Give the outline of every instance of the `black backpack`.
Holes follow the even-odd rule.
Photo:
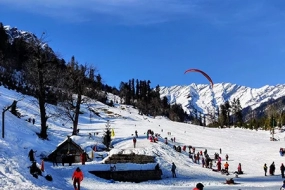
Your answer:
[[[53,180],[51,175],[49,174],[45,176],[45,179],[49,181],[52,181]]]

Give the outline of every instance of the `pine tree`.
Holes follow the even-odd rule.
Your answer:
[[[231,106],[229,102],[230,101],[226,101],[224,105],[225,105],[226,113],[226,124],[229,128],[230,124],[230,118]]]
[[[219,122],[222,128],[223,127],[226,125],[227,118],[227,114],[226,109],[224,104],[223,104],[221,106],[220,104],[220,109],[219,113],[220,111],[219,118]]]
[[[235,97],[231,103],[232,112],[233,118],[233,124],[236,125],[241,126],[243,125],[243,121],[242,108],[240,104],[240,102],[239,98],[235,99]]]
[[[3,51],[3,53],[6,49],[8,45],[8,35],[7,35],[3,25],[4,24],[0,22],[0,52]]]
[[[108,150],[110,149],[111,141],[111,130],[110,121],[107,121],[106,127],[104,132],[105,132],[104,134],[102,143],[106,146]]]

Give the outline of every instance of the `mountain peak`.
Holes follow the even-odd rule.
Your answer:
[[[11,43],[12,44],[15,39],[20,38],[24,39],[27,43],[34,43],[39,45],[43,48],[41,49],[48,49],[49,51],[50,52],[54,54],[54,51],[49,47],[47,43],[44,42],[41,38],[39,39],[34,33],[26,31],[20,30],[16,27],[12,27],[9,25],[5,25],[4,28],[9,39],[9,43]],[[44,33],[43,34],[44,36]]]
[[[260,88],[252,88],[235,84],[227,83],[216,83],[212,89],[209,84],[195,84],[193,83],[187,86],[183,86],[161,87],[160,93],[162,97],[166,96],[169,100],[169,102],[174,103],[181,104],[184,110],[188,113],[192,110],[189,109],[195,109],[200,111],[205,114],[208,114],[210,110],[212,110],[218,107],[226,101],[233,101],[233,99],[239,99],[242,107],[243,108],[250,106],[253,110],[258,107],[263,103],[271,99],[275,100],[285,95],[285,84],[280,84],[273,86],[266,85]]]
[[[24,38],[24,40],[28,42],[35,41],[35,40],[38,41],[38,39],[35,34],[26,31],[20,30],[16,27],[12,27],[8,25],[4,26],[4,28],[9,37],[9,42],[11,43],[15,40],[13,39],[20,38]]]

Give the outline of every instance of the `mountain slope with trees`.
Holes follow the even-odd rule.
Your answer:
[[[229,83],[216,83],[212,89],[209,85],[198,84],[200,85],[193,84],[186,86],[161,87],[158,85],[152,88],[150,80],[131,79],[128,81],[118,81],[119,89],[112,87],[107,84],[103,84],[103,78],[95,67],[91,64],[80,64],[73,55],[68,62],[56,55],[44,40],[45,35],[44,32],[40,38],[30,32],[23,31],[13,27],[8,27],[0,23],[0,84],[10,89],[16,90],[24,94],[36,97],[38,101],[35,105],[39,108],[41,116],[41,131],[38,135],[42,138],[47,139],[47,120],[60,114],[65,117],[65,119],[73,122],[73,136],[77,133],[78,118],[80,113],[80,106],[86,103],[90,98],[95,99],[111,106],[118,101],[125,104],[132,105],[138,109],[140,115],[147,115],[155,117],[160,115],[168,117],[171,120],[181,122],[191,122],[200,125],[206,125],[215,127],[220,126],[243,126],[255,128],[263,126],[280,126],[284,124],[283,120],[284,101],[280,99],[285,95],[285,85],[267,86],[256,89]],[[62,109],[56,113],[47,113],[46,108],[48,104],[60,105]],[[120,100],[107,100],[107,93],[111,93],[120,97]]]

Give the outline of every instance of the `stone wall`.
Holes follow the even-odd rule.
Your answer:
[[[139,170],[121,171],[88,171],[91,173],[99,177],[106,179],[112,179],[116,181],[120,181],[137,182],[137,183],[139,182],[151,180],[160,180],[161,178],[162,172],[159,168],[159,170]]]
[[[142,155],[130,154],[115,154],[117,155],[113,155],[105,160],[105,164],[109,164],[124,163],[131,163],[142,164],[151,163],[155,163],[155,157],[153,156]]]
[[[106,179],[112,179],[116,181],[140,182],[144,181],[153,180],[160,180],[161,178],[162,172],[159,168],[157,171],[153,165],[153,170],[139,170],[135,169],[131,170],[121,170],[118,168],[116,168],[120,170],[109,171],[111,170],[105,171],[88,171],[91,173],[99,177]],[[126,163],[142,164],[155,163],[155,158],[154,156],[142,155],[137,155],[133,153],[134,154],[114,154],[105,159],[104,162],[106,164],[120,164],[117,167]]]

